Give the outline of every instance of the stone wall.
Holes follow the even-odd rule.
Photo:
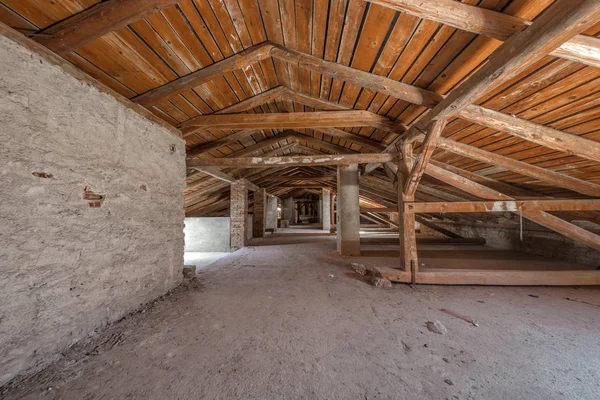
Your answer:
[[[124,98],[114,96],[111,90],[99,84],[56,56],[15,32],[9,31],[0,40],[0,291],[0,386],[20,374],[37,371],[59,357],[61,351],[178,285],[181,281],[184,243],[183,230],[183,194],[185,182],[185,143],[176,133]]]
[[[191,218],[185,218],[185,227],[184,231],[185,237],[185,252],[227,252],[231,250],[230,241],[230,217],[193,217]]]

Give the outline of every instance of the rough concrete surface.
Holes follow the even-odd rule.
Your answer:
[[[0,385],[25,370],[37,369],[56,358],[64,349],[126,313],[166,292],[180,282],[183,263],[183,197],[185,170],[185,150],[183,141],[175,137],[165,128],[150,121],[96,88],[76,79],[39,56],[7,39],[0,36],[0,221]]]
[[[397,262],[397,257],[338,257],[334,237],[308,230],[288,229],[252,243],[262,246],[244,248],[216,262],[198,274],[199,288],[180,291],[113,326],[93,342],[70,353],[61,362],[4,394],[10,399],[116,399],[124,398],[167,399],[492,399],[597,399],[600,392],[600,307],[564,299],[567,298],[600,304],[600,288],[547,288],[455,287],[394,285],[392,289],[377,289],[352,269],[351,262],[382,265]],[[426,321],[439,321],[448,329],[444,336],[427,331]],[[478,321],[479,328],[442,311],[442,307]]]
[[[192,218],[185,218],[185,227],[184,231],[185,237],[185,252],[227,252],[231,250],[230,241],[230,217],[194,217]]]

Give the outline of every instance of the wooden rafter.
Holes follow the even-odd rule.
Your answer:
[[[63,56],[97,39],[106,34],[119,29],[179,2],[181,0],[107,0],[93,6],[35,34],[34,39],[54,52]]]
[[[446,97],[442,95],[385,77],[359,70],[296,51],[276,46],[272,49],[271,54],[275,59],[287,62],[298,67],[311,70],[332,78],[344,80],[358,86],[364,87],[410,103],[430,108],[434,107]],[[456,115],[460,118],[492,129],[501,128],[511,134],[547,147],[559,150],[595,161],[600,160],[597,150],[600,146],[598,142],[580,137],[576,140],[575,135],[528,121],[519,117],[508,115],[477,105],[468,105]],[[536,132],[538,135],[531,135],[527,132]],[[580,151],[588,148],[593,150],[589,151]]]
[[[496,11],[451,0],[367,0],[369,1],[405,13],[454,27],[458,29],[494,38],[498,40],[505,41],[528,26],[530,22],[517,17],[501,13]],[[552,52],[552,55],[593,66],[600,67],[600,39],[593,37],[581,35],[577,35]]]
[[[198,86],[226,73],[240,69],[245,68],[249,65],[269,58],[272,45],[268,43],[264,43],[252,47],[225,59],[210,65],[202,69],[187,75],[133,98],[133,101],[145,107],[150,107],[162,100]]]
[[[595,197],[600,197],[600,186],[591,182],[587,182],[564,174],[559,173],[517,160],[491,152],[488,152],[475,147],[463,144],[459,142],[443,138],[439,138],[437,145],[438,148],[449,151],[456,154],[492,165],[501,166],[514,172],[550,183],[555,186],[565,188],[580,193]]]
[[[434,152],[435,148],[443,130],[446,125],[446,120],[442,119],[440,120],[433,120],[427,128],[427,132],[424,139],[421,153],[419,156],[417,161],[411,171],[409,171],[406,180],[404,190],[407,196],[414,196],[420,181],[427,165]]]
[[[463,83],[456,88],[443,100],[431,110],[404,135],[403,139],[410,141],[421,135],[423,130],[434,121],[446,119],[458,113],[463,109],[474,102],[485,92],[514,77],[567,41],[574,36],[596,23],[600,15],[600,2],[593,0],[558,0],[552,5],[528,28],[516,33],[507,40],[490,56],[485,64]],[[397,145],[390,145],[385,151],[397,152]]]

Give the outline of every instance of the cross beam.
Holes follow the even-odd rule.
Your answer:
[[[376,162],[392,162],[397,156],[389,153],[378,153],[374,154],[364,153],[358,153],[356,154],[345,154],[327,155],[305,156],[269,157],[256,157],[191,159],[187,161],[187,167],[191,168],[211,166],[226,167],[251,168],[258,168],[284,166],[288,167],[295,166],[325,166],[338,165],[361,164]]]

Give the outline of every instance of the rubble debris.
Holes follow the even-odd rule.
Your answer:
[[[447,329],[440,321],[436,320],[437,321],[427,321],[426,324],[427,329],[433,333],[442,334],[442,335],[447,333]]]
[[[355,272],[361,275],[366,275],[368,271],[366,267],[362,264],[358,263],[352,263],[351,265]]]
[[[462,320],[473,325],[473,326],[477,327],[480,325],[470,318],[458,313],[451,310],[445,309],[441,309],[439,310],[445,313],[446,313]]]
[[[535,298],[539,298],[541,296],[538,295],[530,294],[527,296]]]
[[[372,285],[376,287],[385,288],[392,288],[392,283],[390,280],[383,278],[375,276],[373,276],[372,281]]]
[[[182,272],[183,272],[184,279],[191,279],[195,277],[196,275],[196,266],[194,265],[185,265]]]
[[[454,386],[454,383],[449,379],[445,379],[444,382],[449,385],[452,386]]]

